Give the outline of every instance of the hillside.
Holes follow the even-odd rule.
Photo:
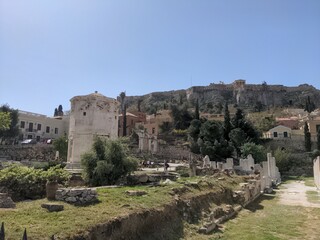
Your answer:
[[[179,104],[188,103],[190,107],[194,105],[197,98],[199,101],[201,111],[216,113],[220,113],[226,100],[229,104],[233,104],[249,111],[262,111],[271,108],[279,107],[304,108],[307,97],[309,96],[314,103],[316,107],[320,107],[320,90],[308,84],[304,84],[294,87],[288,87],[281,85],[269,85],[265,83],[259,84],[246,84],[245,80],[237,80],[230,84],[225,84],[221,83],[217,84],[211,84],[208,86],[194,86],[188,89],[163,92],[155,92],[141,96],[128,96],[127,99],[129,110],[138,110],[139,106],[141,111],[152,113],[161,109],[167,109],[172,104]]]

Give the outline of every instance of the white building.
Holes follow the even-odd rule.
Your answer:
[[[116,99],[108,98],[96,92],[95,93],[83,96],[76,96],[71,99],[70,124],[69,130],[68,153],[68,169],[78,169],[82,167],[80,165],[81,161],[81,155],[91,150],[93,142],[95,136],[106,138],[114,139],[118,137],[118,111],[119,103]]]
[[[69,116],[52,117],[48,117],[45,115],[18,110],[18,114],[20,133],[19,140],[30,139],[35,139],[39,142],[48,139],[55,139],[59,137],[68,133],[69,125]]]
[[[277,139],[291,138],[292,132],[291,128],[289,128],[285,126],[280,125],[278,126],[277,126],[264,133],[264,138]]]

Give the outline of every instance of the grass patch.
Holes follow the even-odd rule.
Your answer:
[[[185,229],[186,237],[183,239],[192,240],[214,240],[218,239],[225,240],[287,240],[314,239],[318,239],[320,234],[320,208],[309,208],[283,205],[279,204],[279,195],[265,195],[262,196],[239,213],[237,217],[225,223],[223,227],[208,235],[203,235],[196,233],[200,226],[185,224]],[[307,192],[308,200],[311,202],[320,203],[320,196],[318,192],[314,191]],[[295,180],[292,178],[285,183]],[[308,180],[313,181],[312,177],[307,179]]]
[[[308,191],[306,192],[307,196],[307,200],[312,203],[320,203],[320,196],[319,192],[315,191]]]
[[[307,219],[302,207],[288,206],[277,204],[277,199],[267,196],[260,197],[261,198],[246,209],[240,212],[238,217],[226,223],[226,230],[221,239],[230,239],[245,240],[264,239],[268,240],[279,239],[303,239],[304,234],[301,226]]]
[[[160,208],[174,200],[174,196],[170,195],[172,188],[184,187],[184,184],[187,179],[182,179],[181,182],[174,183],[166,186],[154,187],[142,186],[114,188],[101,188],[97,189],[98,193],[99,203],[83,207],[75,206],[61,202],[64,206],[65,210],[61,212],[51,213],[41,207],[41,204],[48,202],[46,199],[22,202],[17,202],[17,208],[13,210],[0,210],[0,220],[5,223],[6,239],[21,239],[24,229],[27,228],[28,236],[31,239],[49,239],[50,236],[55,235],[62,239],[66,239],[78,233],[84,232],[97,224],[106,222],[111,219],[120,216],[147,209],[156,208]],[[198,177],[191,180],[201,182],[202,181],[199,188],[190,188],[185,197],[189,195],[194,196],[218,189],[222,186],[226,188],[233,187],[237,187],[239,182],[243,182],[241,177],[226,178],[222,183],[214,178],[208,178]],[[140,197],[134,196],[129,196],[124,192],[128,190],[145,190],[148,194]]]
[[[20,239],[22,235],[24,228],[27,228],[29,237],[33,239],[48,239],[51,235],[56,234],[63,239],[80,232],[90,227],[99,223],[105,222],[114,217],[127,214],[131,212],[148,208],[161,206],[165,202],[170,202],[172,197],[168,194],[170,187],[145,188],[147,187],[122,187],[124,188],[102,189],[98,189],[99,199],[100,203],[84,207],[79,207],[64,203],[65,211],[54,213],[48,213],[45,209],[41,208],[41,204],[49,201],[44,199],[35,201],[17,203],[17,209],[8,211],[0,211],[0,219],[6,223],[6,235],[8,239]],[[125,194],[125,190],[146,190],[149,194],[139,197],[132,197]]]

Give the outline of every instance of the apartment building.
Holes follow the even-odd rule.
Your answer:
[[[45,115],[23,111],[19,110],[18,113],[20,133],[19,140],[30,139],[34,139],[40,142],[49,139],[54,139],[58,138],[63,135],[68,134],[69,124],[69,116],[49,117]]]

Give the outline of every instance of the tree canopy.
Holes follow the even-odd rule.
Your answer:
[[[4,128],[0,129],[0,136],[1,142],[5,140],[12,140],[19,136],[18,117],[18,110],[13,109],[8,106],[10,105],[2,105],[0,108],[0,113],[2,113],[3,119],[3,120],[7,122],[3,122]],[[10,123],[8,127],[8,124],[8,113],[10,116]]]
[[[81,162],[84,168],[85,178],[91,186],[97,186],[114,184],[121,178],[125,176],[131,172],[137,169],[138,162],[134,157],[129,156],[127,144],[121,139],[113,140],[104,140],[97,137],[94,141],[94,143],[91,151],[86,153],[82,157]]]

